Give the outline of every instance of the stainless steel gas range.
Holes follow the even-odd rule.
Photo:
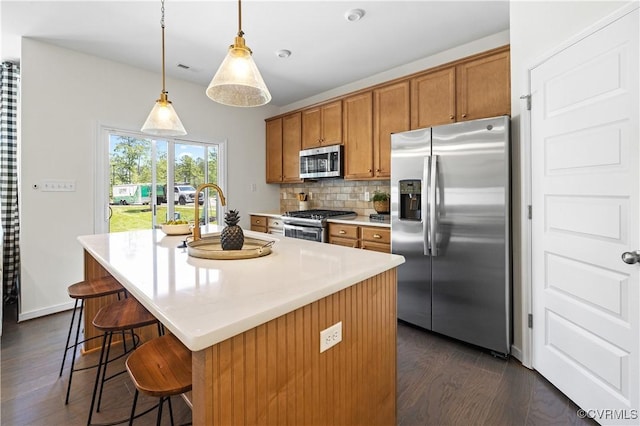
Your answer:
[[[352,211],[326,210],[314,209],[312,210],[290,211],[284,213],[282,217],[284,232],[285,236],[313,241],[326,242],[327,238],[326,222],[328,218],[336,218],[343,219],[354,218],[358,215]]]

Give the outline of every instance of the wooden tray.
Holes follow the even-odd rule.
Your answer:
[[[223,250],[221,244],[220,233],[214,234],[207,234],[197,241],[187,241],[187,247],[189,256],[206,259],[227,260],[247,259],[265,256],[272,252],[271,248],[275,242],[272,240],[268,241],[245,236],[243,248],[239,250]]]

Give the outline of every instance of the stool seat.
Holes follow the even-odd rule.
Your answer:
[[[176,395],[192,390],[192,353],[174,335],[168,334],[152,340],[141,345],[129,356],[126,362],[126,367],[137,389],[146,394],[158,397]]]
[[[168,402],[172,426],[173,424],[173,415],[171,403],[171,396],[178,395],[192,389],[192,353],[173,335],[164,335],[145,343],[135,350],[128,358],[125,364],[128,372],[135,386],[134,398],[129,421],[129,425],[133,424],[134,419],[145,414],[151,410],[135,415],[139,392],[152,396],[159,397],[157,420],[156,424],[160,426],[162,417],[162,410],[164,402]]]
[[[69,400],[72,381],[74,372],[94,367],[96,365],[79,368],[75,367],[76,354],[78,346],[100,336],[90,337],[80,341],[80,333],[82,322],[85,300],[87,300],[116,294],[120,300],[121,293],[126,293],[125,289],[111,276],[102,277],[80,282],[70,285],[67,290],[70,297],[75,300],[61,365],[59,375],[61,378],[67,357],[67,352],[72,349],[72,359],[69,374],[65,404],[68,404]],[[74,344],[70,345],[71,337],[74,326],[74,322],[76,327]],[[79,312],[77,313],[79,302],[80,306]]]
[[[87,299],[100,297],[124,291],[124,289],[119,282],[110,276],[80,282],[67,287],[68,293],[71,298],[76,299]]]
[[[114,358],[110,358],[110,351],[113,334],[126,331],[131,333],[133,350],[138,346],[139,337],[134,333],[134,329],[154,324],[158,325],[158,334],[163,335],[162,327],[158,320],[143,306],[135,298],[130,297],[110,303],[99,310],[92,321],[93,326],[98,330],[103,332],[103,341],[92,396],[87,424],[90,426],[95,406],[96,412],[100,412],[102,396],[105,382],[114,378],[121,374],[126,373],[126,369],[108,376],[107,371],[108,364],[125,355],[129,352],[125,346],[124,353]],[[123,344],[125,343],[123,333]]]
[[[112,303],[100,309],[92,321],[93,326],[102,331],[107,332],[114,332],[127,330],[157,323],[157,319],[145,308],[136,300],[132,298],[127,298]]]

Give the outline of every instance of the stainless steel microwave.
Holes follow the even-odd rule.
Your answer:
[[[342,145],[333,145],[329,146],[309,149],[300,151],[300,178],[312,178],[339,177],[343,176],[343,149]]]

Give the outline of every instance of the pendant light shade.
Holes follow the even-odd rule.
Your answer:
[[[164,0],[161,0],[161,12],[162,16],[161,20],[162,40],[162,90],[159,98],[152,109],[141,129],[143,133],[160,136],[179,136],[186,135],[187,133],[172,105],[171,101],[168,100],[168,93],[165,88],[165,50],[164,31],[165,27],[164,22]]]
[[[180,136],[188,134],[185,129],[173,107],[171,102],[167,100],[166,92],[161,92],[161,98],[157,100],[146,120],[141,130],[143,132],[149,134],[161,136]]]
[[[230,46],[227,54],[208,87],[206,91],[207,96],[214,101],[228,106],[245,107],[262,106],[271,100],[271,95],[252,57],[252,51],[246,46],[241,27],[241,0],[238,1],[239,29],[234,44]]]

